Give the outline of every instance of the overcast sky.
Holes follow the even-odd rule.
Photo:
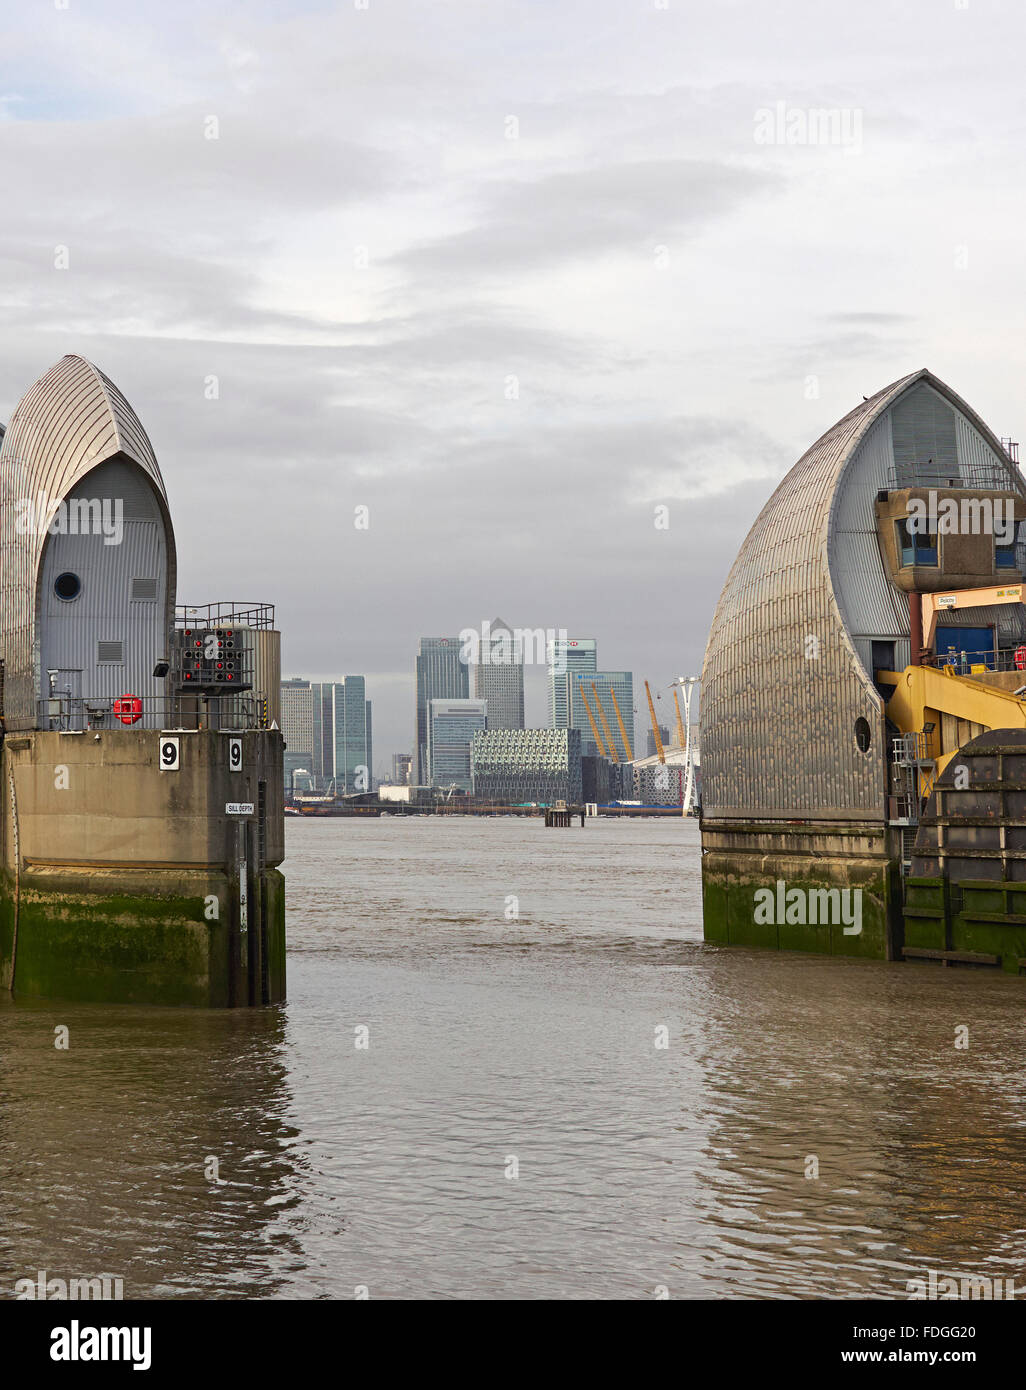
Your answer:
[[[947,380],[1003,436],[1022,431],[1024,107],[1017,64],[1026,30],[1022,0],[912,0],[843,4],[812,0],[520,0],[373,0],[333,4],[53,1],[3,6],[0,420],[39,374],[66,351],[85,354],[122,386],[154,441],[176,519],[182,602],[236,597],[277,603],[286,675],[366,674],[374,704],[376,768],[412,745],[414,653],[419,635],[448,635],[491,619],[597,637],[602,666],[632,669],[658,687],[699,668],[713,608],[738,546],[775,483],[808,445],[866,394],[923,365]],[[538,675],[529,687],[529,723],[545,722]],[[832,125],[809,123],[811,110],[833,111]],[[369,507],[369,529],[354,527],[355,508]]]

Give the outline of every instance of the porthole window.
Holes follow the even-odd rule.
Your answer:
[[[860,717],[855,721],[854,730],[856,743],[859,750],[864,753],[869,750],[871,742],[871,730],[868,722],[864,717]]]
[[[80,595],[82,586],[79,576],[71,572],[64,572],[58,576],[54,582],[54,591],[57,597],[63,601],[72,601]]]

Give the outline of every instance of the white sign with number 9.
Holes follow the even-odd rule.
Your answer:
[[[161,737],[160,744],[159,763],[161,770],[167,771],[180,770],[180,740],[176,737]]]
[[[243,767],[243,743],[241,738],[233,737],[229,741],[229,770],[232,772],[241,772]]]

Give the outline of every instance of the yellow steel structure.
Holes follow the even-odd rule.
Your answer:
[[[597,712],[607,739],[612,763],[617,764],[619,760],[608,723],[598,695],[595,682],[591,682],[591,687],[595,701]]]
[[[583,681],[579,681],[579,685],[580,693],[592,728],[593,734],[602,757],[607,756],[600,732],[590,706],[587,701],[585,689]]]
[[[932,650],[938,616],[944,611],[1022,602],[1022,586],[1014,584],[944,592],[922,594],[923,638],[924,647]]]
[[[925,736],[927,758],[935,760],[935,771],[922,791],[927,794],[935,776],[940,774],[961,746],[983,731],[1008,728],[1026,729],[1026,702],[1013,693],[970,676],[956,675],[953,666],[909,666],[902,672],[878,671],[878,677],[887,684],[894,683],[894,690],[886,705],[886,715],[903,733],[921,732],[929,722],[934,729]],[[1018,687],[1026,683],[1026,671],[1012,676]]]
[[[651,693],[649,682],[645,680],[645,686],[650,713],[655,745],[660,763],[665,764],[666,760]]]
[[[677,686],[673,690],[673,696],[675,704],[679,747],[683,750],[686,746],[687,740],[679,703]]]
[[[634,757],[631,745],[618,703],[612,686],[610,686],[609,691],[621,733],[627,761],[632,762]]]

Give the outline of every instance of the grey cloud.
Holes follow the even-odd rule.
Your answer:
[[[695,160],[653,160],[554,173],[534,180],[508,179],[483,191],[479,225],[448,237],[424,242],[398,257],[400,263],[413,271],[506,271],[512,266],[536,268],[549,262],[612,250],[650,251],[673,233],[692,231],[779,186],[777,179],[764,171]]]

